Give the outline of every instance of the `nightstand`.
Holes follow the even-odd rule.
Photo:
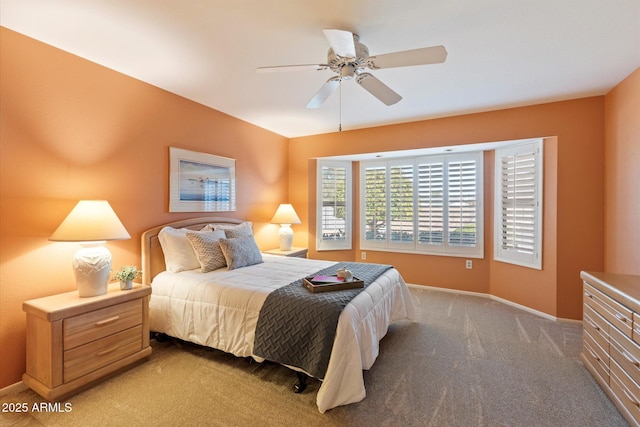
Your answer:
[[[290,257],[307,258],[307,254],[308,250],[307,248],[296,247],[292,247],[290,251],[283,251],[279,249],[274,249],[262,251],[267,254],[283,256]]]
[[[75,291],[23,302],[23,311],[27,312],[26,339],[27,362],[23,382],[40,395],[51,401],[64,398],[108,375],[126,367],[150,355],[148,309],[151,290],[149,286],[137,284],[130,290],[122,290],[117,284],[110,284],[107,294],[82,298]]]

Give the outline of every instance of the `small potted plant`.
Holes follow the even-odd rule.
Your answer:
[[[122,290],[127,290],[132,289],[132,281],[137,278],[142,274],[142,271],[138,270],[136,266],[129,265],[131,266],[122,266],[115,274],[114,279],[120,280],[120,286]]]

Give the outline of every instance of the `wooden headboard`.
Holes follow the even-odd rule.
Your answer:
[[[141,241],[142,253],[142,268],[143,274],[142,281],[144,285],[149,285],[155,276],[166,269],[163,251],[158,238],[158,234],[162,228],[169,226],[175,228],[186,228],[194,230],[199,230],[208,224],[241,224],[244,220],[230,218],[216,217],[197,217],[173,222],[157,226],[142,233]]]

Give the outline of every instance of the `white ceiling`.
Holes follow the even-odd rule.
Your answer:
[[[290,138],[337,131],[340,123],[345,130],[604,94],[640,66],[640,0],[210,0],[0,0],[0,25]],[[329,45],[321,30],[327,28],[345,29],[358,34],[372,55],[443,44],[448,50],[446,63],[372,71],[374,75],[404,97],[398,104],[387,107],[352,81],[343,82],[341,108],[339,92],[334,93],[320,109],[305,109],[305,105],[332,73],[312,70],[278,73],[255,73],[259,66],[324,63]]]

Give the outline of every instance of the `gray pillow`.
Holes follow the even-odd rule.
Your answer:
[[[226,266],[226,261],[221,249],[219,242],[219,240],[225,238],[225,234],[223,230],[217,230],[219,231],[203,232],[187,232],[186,236],[193,248],[203,273],[215,270],[222,267]]]
[[[247,266],[258,264],[263,262],[262,255],[254,239],[253,235],[250,235],[241,237],[228,239],[224,238],[219,240],[220,246],[225,258],[228,270],[231,270]]]

